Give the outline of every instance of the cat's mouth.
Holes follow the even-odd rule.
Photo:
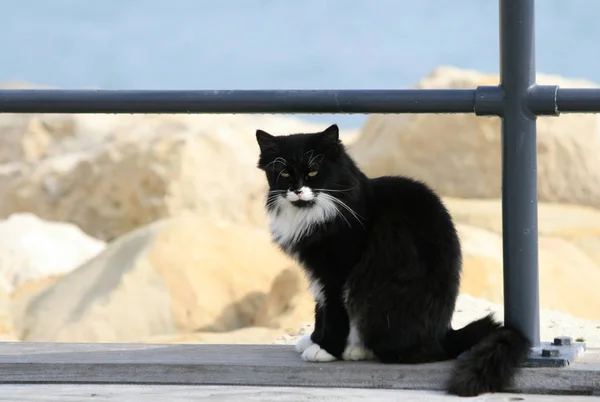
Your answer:
[[[290,201],[292,204],[293,205],[297,207],[302,208],[312,207],[315,203],[315,201],[313,200],[304,200],[300,199],[295,201]]]
[[[311,206],[317,195],[308,187],[305,186],[293,191],[288,190],[286,194],[285,198],[289,201],[294,205],[299,206]]]

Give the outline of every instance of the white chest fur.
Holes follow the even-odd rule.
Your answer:
[[[275,241],[283,247],[286,248],[296,243],[305,236],[310,235],[317,226],[335,218],[338,210],[334,202],[327,198],[320,198],[318,195],[313,198],[314,202],[313,206],[301,208],[294,206],[291,202],[284,198],[279,198],[276,202],[274,210],[269,212],[270,226],[270,230]]]

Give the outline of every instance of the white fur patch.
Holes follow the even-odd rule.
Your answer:
[[[284,247],[291,245],[299,241],[303,237],[308,235],[319,225],[327,222],[333,220],[338,213],[338,209],[334,202],[327,197],[320,197],[308,189],[305,195],[304,191],[300,197],[289,191],[285,198],[280,196],[276,200],[274,206],[275,208],[269,212],[270,224],[270,230],[275,241]],[[292,204],[294,196],[297,199],[311,197],[315,204],[309,207],[298,207]]]
[[[350,320],[350,328],[346,346],[342,356],[344,360],[358,361],[359,360],[371,360],[375,359],[374,353],[368,349],[364,347],[357,323],[356,318]],[[348,310],[349,290],[347,286],[344,286],[342,293],[342,299]]]
[[[302,354],[302,359],[309,362],[329,362],[333,361],[337,359],[326,351],[316,344],[313,344],[305,350]]]
[[[309,187],[304,186],[300,188],[301,193],[299,194],[295,194],[297,193],[291,191],[287,191],[286,195],[286,199],[287,199],[292,202],[300,200],[306,201],[310,201],[314,200],[315,196],[313,192]]]
[[[342,290],[342,300],[343,302],[346,306],[346,308],[348,304],[349,290],[345,285]]]
[[[371,351],[366,349],[363,346],[355,345],[353,346],[347,346],[343,353],[342,358],[348,361],[355,361],[374,360],[374,355]]]
[[[344,360],[350,360],[354,361],[363,360],[371,360],[375,357],[373,353],[369,350],[364,347],[357,327],[354,322],[350,322],[350,331],[348,336],[346,349],[344,351],[342,356]]]
[[[347,342],[350,345],[362,345],[362,343],[358,329],[354,322],[350,321],[350,329],[348,337]]]
[[[303,335],[298,341],[295,346],[295,349],[298,353],[302,353],[311,346],[315,344],[312,340],[310,335]]]
[[[313,298],[318,305],[323,306],[325,305],[326,299],[323,285],[322,285],[318,279],[313,278],[309,275],[308,280],[309,278],[309,289],[313,296]]]

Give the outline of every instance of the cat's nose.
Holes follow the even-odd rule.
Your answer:
[[[300,190],[294,190],[294,193],[299,196],[300,195],[303,193],[303,190],[299,189]]]

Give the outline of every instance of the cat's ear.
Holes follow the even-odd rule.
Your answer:
[[[339,143],[339,129],[337,125],[338,124],[334,124],[325,129],[322,133],[325,141],[330,144],[334,144]]]
[[[257,129],[256,132],[256,139],[261,151],[262,152],[273,151],[276,147],[275,136],[272,135],[263,130]]]
[[[321,139],[322,143],[330,154],[335,157],[339,152],[341,145],[339,138],[339,130],[338,125],[334,124],[325,129],[321,134]]]

